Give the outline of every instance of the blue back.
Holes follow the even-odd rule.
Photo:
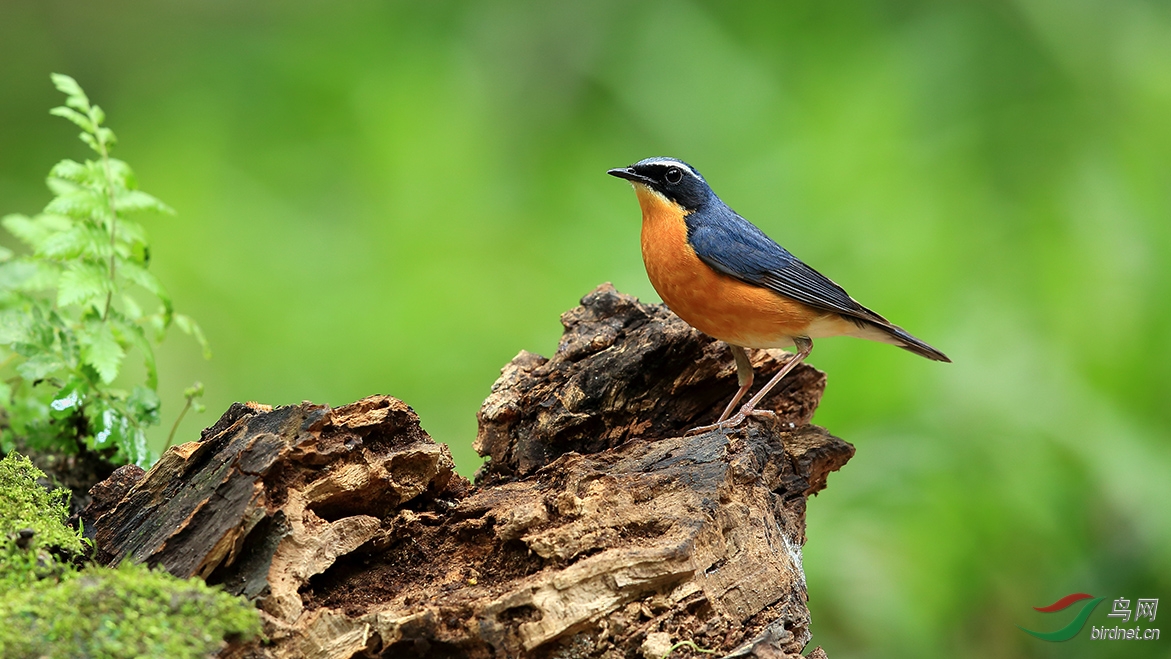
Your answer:
[[[855,301],[838,285],[798,259],[770,238],[757,227],[736,213],[713,194],[709,202],[685,217],[689,242],[701,260],[718,271],[749,283],[769,288],[783,295],[819,309],[838,313],[851,318],[887,324],[885,319]]]

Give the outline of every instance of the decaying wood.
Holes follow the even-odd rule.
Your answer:
[[[684,430],[713,423],[738,387],[734,361],[726,344],[704,336],[661,305],[644,304],[605,283],[583,298],[581,305],[561,315],[565,331],[554,356],[550,360],[524,350],[505,367],[480,412],[476,451],[490,459],[485,473],[494,476],[527,475],[566,452],[593,453],[617,446],[631,438],[654,439],[679,435]],[[782,421],[804,426],[811,419],[825,388],[825,374],[802,363],[762,400],[760,409],[775,410]],[[781,350],[749,350],[759,386],[776,373],[790,356]]]
[[[198,575],[254,600],[264,613],[268,642],[229,646],[223,657],[659,657],[676,642],[689,640],[730,657],[797,657],[811,637],[801,556],[806,499],[854,454],[852,446],[807,423],[825,383],[821,374],[805,366],[771,401],[781,413],[750,418],[740,429],[682,437],[687,428],[713,419],[736,387],[731,357],[723,347],[691,330],[660,308],[601,287],[563,317],[567,335],[551,360],[524,353],[507,366],[483,409],[477,447],[492,458],[477,486],[454,474],[448,449],[429,440],[412,409],[394,398],[377,395],[337,409],[309,404],[274,409],[235,405],[198,441],[172,448],[148,473],[121,471],[95,489],[86,520],[100,558],[110,565],[126,558],[163,566],[179,576]],[[784,353],[761,351],[754,358],[766,375],[783,363]]]

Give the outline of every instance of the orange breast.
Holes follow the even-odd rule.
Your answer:
[[[801,303],[784,297],[768,289],[752,285],[715,271],[700,260],[687,240],[683,208],[637,182],[635,187],[643,214],[641,241],[644,263],[651,283],[670,309],[693,327],[713,337],[738,346],[757,348],[791,346],[794,336],[806,336],[810,325],[819,319],[824,322],[826,314]]]

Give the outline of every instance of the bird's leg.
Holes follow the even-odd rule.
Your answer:
[[[782,368],[777,374],[772,377],[768,383],[741,408],[739,412],[720,425],[732,427],[737,425],[754,412],[755,407],[771,389],[783,379],[786,375],[809,355],[813,346],[812,340],[807,337],[795,337],[794,341],[798,351]]]
[[[738,380],[740,387],[733,397],[716,423],[709,425],[693,428],[687,431],[684,436],[692,436],[704,433],[719,428],[729,426],[726,421],[737,404],[748,391],[754,381],[754,372],[747,354],[742,347],[729,344],[736,363]]]
[[[737,404],[752,386],[754,378],[754,371],[747,355],[742,347],[730,345],[731,351],[735,359],[737,370],[738,382],[740,387],[726,407],[717,421],[717,425],[729,417]]]

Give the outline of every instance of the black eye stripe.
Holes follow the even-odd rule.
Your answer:
[[[669,167],[664,174],[664,179],[669,183],[674,184],[679,183],[682,179],[682,173],[680,169],[675,167]]]

